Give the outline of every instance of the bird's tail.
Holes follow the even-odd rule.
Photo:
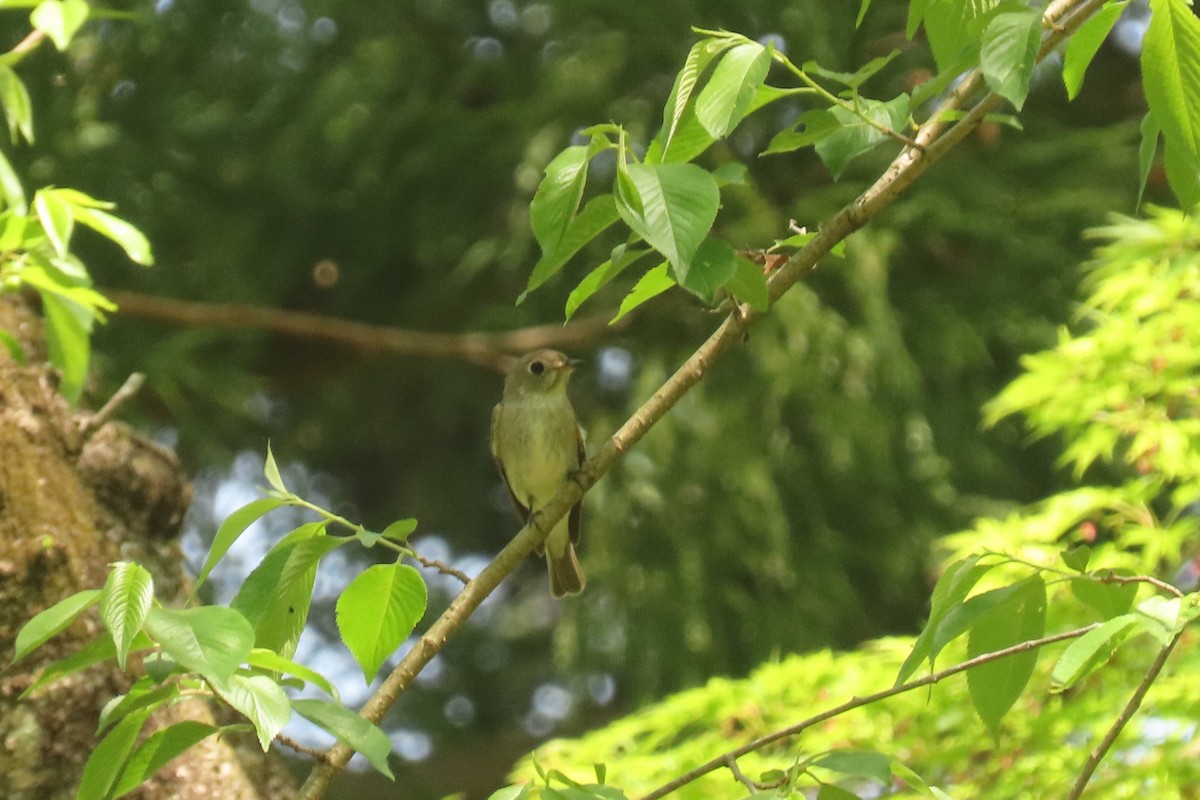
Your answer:
[[[551,552],[551,548],[546,548],[546,555],[548,567],[551,594],[556,598],[560,598],[566,595],[575,595],[581,593],[586,584],[586,580],[582,572],[576,556],[574,545],[568,542],[564,550],[560,555],[556,556]]]

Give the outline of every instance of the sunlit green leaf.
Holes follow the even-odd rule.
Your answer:
[[[34,139],[33,126],[32,107],[29,93],[24,83],[11,68],[5,65],[0,65],[0,100],[3,104],[11,139],[15,144],[18,140],[18,135],[23,136],[27,142],[32,143]]]
[[[110,796],[110,792],[125,765],[143,725],[151,712],[151,709],[143,709],[124,718],[96,745],[86,762],[76,795],[76,800],[103,800]]]
[[[66,49],[77,31],[88,18],[90,7],[86,0],[42,0],[31,13],[30,20],[34,27],[46,34],[60,51]]]
[[[1033,8],[997,14],[986,27],[983,37],[981,56],[981,69],[990,88],[1012,103],[1019,111],[1028,93],[1040,42],[1042,27],[1042,10]]]
[[[281,687],[268,676],[235,674],[229,680],[227,685],[215,687],[220,697],[234,709],[243,715],[253,724],[261,747],[266,753],[274,738],[291,717],[291,706],[288,698]]]
[[[193,720],[183,720],[156,731],[140,744],[130,757],[112,791],[111,797],[115,800],[134,790],[174,758],[220,730],[216,727]]]
[[[673,164],[651,165],[633,164],[624,171],[635,197],[622,193],[616,208],[621,217],[632,230],[669,260],[678,279],[686,280],[693,256],[713,225],[720,202],[720,192],[716,181],[711,174],[697,166],[689,164]]]
[[[679,280],[680,285],[702,299],[705,303],[710,304],[714,302],[718,292],[732,278],[737,270],[733,248],[723,241],[709,237],[703,241],[695,255],[685,280]]]
[[[997,606],[972,627],[968,642],[968,656],[975,657],[1039,638],[1044,635],[1046,616],[1046,587],[1040,576],[1035,575],[1019,583],[1019,590],[1012,594],[1008,602]],[[1031,677],[1039,652],[1032,649],[973,667],[966,675],[973,704],[981,719],[994,734],[998,734],[1001,720],[1023,692]]]
[[[132,562],[118,562],[112,565],[100,598],[100,615],[114,642],[119,667],[124,670],[128,653],[134,638],[141,629],[153,600],[153,581],[149,571],[140,565]]]
[[[765,80],[771,61],[770,51],[759,43],[748,42],[729,49],[718,62],[709,80],[696,98],[695,114],[710,135],[717,139],[724,138],[738,125],[749,109],[758,88]]]
[[[225,686],[237,668],[247,660],[254,643],[254,632],[249,622],[234,609],[223,607],[199,607],[179,610],[153,607],[146,618],[145,627],[150,636],[162,646],[163,650],[182,666],[199,674],[215,686]]]
[[[99,602],[100,590],[88,589],[71,595],[37,614],[22,626],[15,637],[14,652],[11,663],[18,661],[68,627],[80,613]]]
[[[399,563],[372,565],[351,581],[343,591],[336,604],[337,626],[344,642],[362,669],[366,683],[370,684],[382,663],[400,646],[424,614],[427,600],[426,586],[416,569]]]
[[[271,497],[255,500],[233,512],[223,521],[219,527],[204,563],[193,585],[192,594],[194,596],[199,587],[203,584],[213,569],[248,527],[268,512],[285,504],[283,499]]]
[[[1068,40],[1063,63],[1063,77],[1069,99],[1073,100],[1078,94],[1083,82],[1086,71],[1099,49],[1128,4],[1128,0],[1106,4],[1082,25]]]
[[[1111,619],[1073,641],[1058,659],[1051,676],[1052,690],[1058,692],[1065,691],[1107,660],[1116,646],[1116,641],[1119,636],[1136,625],[1138,620],[1132,615],[1123,615]]]
[[[638,282],[622,301],[617,314],[610,322],[614,323],[639,306],[676,285],[675,281],[669,274],[669,262],[664,262],[646,273]]]
[[[1200,159],[1200,21],[1186,0],[1151,0],[1152,16],[1142,44],[1141,58],[1142,84],[1149,107],[1166,138],[1169,146],[1173,145],[1194,159]]]
[[[357,714],[339,705],[324,701],[307,699],[294,699],[290,702],[295,711],[320,727],[328,731],[341,741],[364,756],[375,769],[388,777],[393,777],[387,761],[391,751],[391,742],[383,731]]]
[[[613,195],[605,194],[593,198],[586,203],[578,215],[574,218],[561,238],[555,251],[543,254],[533,269],[521,299],[555,274],[585,245],[617,221],[619,217]]]

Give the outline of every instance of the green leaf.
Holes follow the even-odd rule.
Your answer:
[[[756,311],[766,311],[769,307],[769,293],[766,278],[761,267],[749,259],[738,255],[735,259],[735,270],[734,274],[727,284],[728,289],[738,301],[747,304]]]
[[[1148,598],[1137,606],[1134,613],[1141,628],[1152,635],[1165,647],[1179,630],[1181,598],[1173,598],[1169,599],[1155,595]]]
[[[143,709],[126,717],[111,730],[98,744],[92,752],[85,765],[79,787],[75,796],[77,800],[103,800],[109,796],[112,788],[123,768],[143,725],[151,712],[151,709]]]
[[[682,163],[690,162],[710,147],[715,141],[697,117],[693,106],[688,106],[676,131],[664,151],[659,145],[659,139],[653,140],[648,147],[642,163],[649,164]]]
[[[621,244],[614,249],[610,258],[592,270],[576,287],[567,298],[564,317],[568,320],[572,317],[579,306],[631,265],[653,251],[643,247],[631,247],[626,244]]]
[[[665,262],[646,272],[638,282],[622,301],[617,314],[609,323],[613,324],[642,304],[676,285],[675,281],[669,274],[669,263]]]
[[[211,572],[236,541],[250,525],[272,510],[286,504],[283,499],[271,497],[255,500],[233,512],[221,524],[215,536],[209,552],[192,588],[191,596],[195,596],[196,592],[205,581]]]
[[[1020,588],[1011,595],[1009,601],[992,609],[972,627],[968,642],[968,656],[972,658],[1044,636],[1046,613],[1046,599],[1045,584],[1040,576],[1034,575],[1015,585]],[[970,695],[977,713],[994,735],[998,735],[1000,722],[1022,693],[1031,676],[1038,657],[1038,650],[1030,650],[973,667],[967,674]]]
[[[1103,619],[1107,620],[1126,614],[1131,608],[1137,592],[1137,584],[1105,583],[1093,577],[1082,576],[1072,579],[1071,588],[1073,595],[1079,600],[1097,611]],[[1114,574],[1131,575],[1130,570],[1117,570]]]
[[[230,605],[242,613],[254,629],[256,646],[274,650],[287,657],[291,656],[302,632],[310,609],[312,590],[319,560],[334,549],[351,539],[317,534],[300,539],[286,540],[275,546],[249,576]]]
[[[66,50],[77,31],[88,18],[90,8],[86,0],[44,0],[33,9],[29,19],[34,27],[46,34],[60,51]]]
[[[1062,553],[1061,557],[1064,563],[1070,568],[1078,572],[1082,572],[1086,571],[1091,555],[1091,549],[1087,544],[1076,546]]]
[[[822,784],[818,790],[815,800],[860,800],[859,795],[846,789],[833,784]]]
[[[1153,116],[1153,112],[1147,112],[1140,125],[1139,164],[1139,188],[1135,207],[1140,207],[1142,202],[1150,170],[1152,166],[1161,130]]]
[[[96,664],[115,659],[116,649],[109,634],[105,632],[74,653],[47,666],[36,680],[20,695],[23,700],[42,688],[64,677]],[[138,651],[150,648],[154,645],[144,633],[135,638],[131,651]]]
[[[25,366],[28,362],[23,348],[20,343],[14,336],[4,329],[0,329],[0,346],[3,346],[11,359],[19,366]]]
[[[100,596],[100,590],[89,589],[81,591],[65,598],[39,613],[25,623],[17,633],[14,644],[14,653],[10,663],[15,663],[68,627],[80,613],[97,603]]]
[[[497,790],[490,795],[487,800],[526,800],[530,795],[531,788],[529,783],[508,786]]]
[[[125,669],[129,649],[135,636],[141,629],[153,601],[153,580],[149,572],[141,565],[131,562],[118,562],[112,565],[100,598],[100,615],[114,642],[118,664],[121,670]]]
[[[409,536],[416,530],[418,523],[417,519],[413,518],[405,518],[393,522],[386,527],[381,535],[386,539],[402,543],[407,542]]]
[[[234,609],[223,607],[202,607],[178,610],[152,607],[147,617],[145,627],[152,638],[159,643],[164,652],[185,668],[199,674],[216,687],[225,687],[237,668],[248,660],[254,641],[254,632],[249,622]]]
[[[427,601],[427,588],[416,569],[399,563],[372,565],[349,583],[336,603],[337,625],[344,642],[362,668],[366,683],[370,684],[382,663],[400,646],[424,614]]]
[[[686,279],[678,282],[686,289],[702,299],[706,303],[710,305],[714,303],[717,293],[734,275],[737,270],[734,249],[722,240],[708,237],[700,246],[696,253]]]
[[[71,205],[60,197],[51,189],[43,189],[34,194],[34,208],[47,237],[55,251],[61,257],[65,257],[69,251],[69,244],[74,224],[74,218]]]
[[[160,685],[148,676],[142,676],[130,689],[126,694],[112,698],[102,709],[97,727],[97,737],[111,725],[133,712],[143,709],[155,710],[167,702],[180,696],[180,685],[175,682]]]
[[[910,39],[915,32],[916,25],[923,19],[926,32],[939,72],[952,72],[958,67],[956,63],[966,50],[972,49],[979,41],[983,25],[991,12],[1003,0],[921,0],[911,3],[907,32]]]
[[[855,27],[860,28],[868,10],[871,2],[871,0],[861,0],[860,9],[856,18]]]
[[[1112,3],[1104,6],[1078,28],[1068,41],[1064,56],[1063,77],[1069,101],[1078,95],[1087,69],[1123,11],[1128,5],[1128,0]]]
[[[340,695],[336,686],[319,673],[301,664],[279,655],[273,651],[254,647],[248,660],[248,664],[252,667],[274,673],[288,674],[314,685],[322,690],[335,700],[340,700]]]
[[[840,129],[843,123],[831,111],[822,109],[803,112],[798,119],[797,125],[803,125],[803,130],[797,130],[795,126],[785,129],[774,136],[762,156],[793,151],[817,143]]]
[[[1200,159],[1200,22],[1186,0],[1151,0],[1152,17],[1142,43],[1141,64],[1144,91],[1149,107],[1170,145],[1181,148],[1195,159]]]
[[[720,187],[731,185],[747,185],[748,167],[740,162],[727,162],[715,168],[711,172]]]
[[[1051,676],[1052,692],[1064,692],[1096,668],[1108,660],[1116,646],[1115,641],[1124,632],[1137,625],[1137,620],[1135,616],[1127,614],[1109,620],[1075,640],[1066,648],[1053,669]]]
[[[1028,92],[1041,39],[1042,23],[1042,10],[1029,8],[1018,11],[997,14],[986,27],[983,37],[981,55],[981,69],[990,88],[1009,101],[1020,111]]]
[[[887,757],[879,753],[870,751],[834,751],[813,761],[813,765],[843,774],[870,778],[886,786],[890,786],[892,782],[892,773],[890,761]]]
[[[903,684],[923,661],[928,660],[932,665],[942,645],[935,645],[939,629],[949,614],[962,605],[964,600],[974,586],[995,565],[979,563],[983,556],[974,555],[950,564],[943,572],[935,585],[931,598],[931,607],[929,619],[914,644],[913,650],[901,666],[895,685]]]
[[[721,58],[708,81],[697,97],[695,108],[696,116],[709,134],[716,139],[724,138],[737,126],[747,113],[758,89],[764,82],[771,63],[771,53],[766,47],[755,42],[747,42],[732,47]]]
[[[806,62],[803,66],[805,72],[832,80],[854,89],[859,88],[899,55],[900,50],[894,50],[887,55],[874,58],[852,73],[829,70],[822,67],[815,61]]]
[[[268,440],[266,456],[264,463],[264,476],[270,486],[282,494],[287,494],[288,491],[283,481],[271,448],[270,442]]]
[[[605,194],[595,197],[587,202],[578,215],[574,218],[561,238],[555,251],[543,254],[533,269],[525,290],[518,302],[555,274],[585,245],[617,221],[619,217],[613,195]]]
[[[271,678],[265,675],[252,675],[234,674],[225,687],[215,687],[217,692],[225,702],[248,719],[253,724],[261,747],[266,753],[274,738],[290,719],[292,709],[288,698],[281,687]]]
[[[868,99],[859,99],[861,116],[844,108],[834,107],[828,112],[837,119],[840,125],[838,129],[816,142],[815,147],[817,153],[835,178],[839,178],[849,161],[889,139],[880,127],[898,132],[906,127],[909,115],[909,96],[902,94],[885,103]]]
[[[17,214],[24,215],[27,210],[27,204],[22,183],[12,166],[6,154],[0,149],[0,194],[3,198],[5,207]]]
[[[664,109],[663,126],[648,148],[647,163],[656,163],[661,160],[656,156],[669,151],[679,128],[700,75],[713,58],[736,44],[733,40],[725,38],[706,38],[696,43],[689,51],[683,67],[677,75]]]
[[[145,266],[153,266],[154,260],[150,244],[143,233],[129,222],[97,208],[75,206],[75,216],[77,221],[91,228],[120,246],[134,263]]]
[[[218,733],[220,729],[194,720],[185,720],[156,731],[140,744],[129,759],[112,791],[111,797],[115,800],[131,792],[173,759],[211,735]]]
[[[1168,138],[1164,143],[1163,158],[1163,166],[1171,189],[1178,199],[1182,208],[1193,208],[1200,203],[1200,158],[1194,156],[1178,142]]]
[[[387,762],[392,745],[383,731],[358,715],[339,705],[324,701],[308,699],[293,699],[290,703],[296,712],[332,734],[340,741],[362,754],[375,769],[390,778],[394,777]]]
[[[715,221],[720,202],[719,186],[710,173],[693,164],[666,164],[656,165],[632,164],[620,173],[629,179],[624,188],[618,180],[619,193],[617,209],[621,217],[632,230],[669,260],[678,280],[686,280],[694,255]]]
[[[0,65],[0,100],[3,104],[11,139],[14,144],[18,142],[18,135],[22,135],[29,144],[34,142],[32,107],[29,93],[24,83],[8,65]]]
[[[45,317],[47,341],[51,363],[61,372],[60,390],[65,398],[73,404],[79,400],[86,379],[90,354],[90,344],[89,337],[95,316],[90,308],[68,299],[57,292],[39,289]]]

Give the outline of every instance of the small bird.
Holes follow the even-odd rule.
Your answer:
[[[568,378],[580,362],[553,350],[543,349],[524,355],[507,373],[501,402],[493,408],[491,434],[491,451],[520,516],[525,523],[550,500],[585,459],[583,437],[567,393]],[[547,558],[551,594],[556,598],[581,592],[586,584],[574,551],[580,537],[581,503],[577,503],[553,528],[537,551]]]

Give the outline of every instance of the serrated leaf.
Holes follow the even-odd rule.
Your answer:
[[[89,589],[81,591],[65,598],[37,614],[22,626],[15,637],[14,652],[10,664],[18,661],[68,627],[78,615],[98,602],[100,597],[100,590]]]
[[[734,275],[736,271],[735,255],[732,247],[723,241],[709,237],[701,244],[694,257],[686,279],[678,282],[686,289],[702,299],[706,303],[710,305],[715,301],[717,293]]]
[[[141,565],[131,562],[118,562],[112,565],[100,598],[100,617],[111,635],[116,649],[116,656],[120,669],[124,671],[130,646],[146,618],[153,601],[153,580],[149,572]]]
[[[336,603],[337,625],[344,642],[362,669],[366,683],[370,684],[382,663],[400,646],[424,614],[427,601],[427,588],[416,569],[399,563],[374,565],[365,570],[346,587]]]
[[[47,666],[33,683],[19,695],[23,699],[29,697],[39,690],[64,677],[96,664],[115,659],[116,650],[109,633],[105,632],[74,653]],[[154,645],[143,632],[135,638],[131,651],[137,651],[146,649]]]
[[[583,303],[610,282],[628,267],[653,251],[644,247],[633,247],[623,244],[615,248],[610,258],[592,270],[576,287],[567,298],[565,309],[565,317],[568,321]]]
[[[86,0],[43,0],[31,11],[30,20],[34,27],[47,35],[54,43],[57,49],[61,51],[65,50],[76,33],[88,17],[90,8]]]
[[[769,293],[766,277],[759,265],[744,257],[738,256],[735,260],[735,270],[734,274],[727,284],[728,289],[738,301],[747,304],[756,311],[766,311],[769,307]]]
[[[382,533],[383,538],[393,541],[400,542],[407,542],[409,536],[416,530],[418,523],[417,519],[413,518],[404,518],[393,522],[386,527]]]
[[[110,792],[124,766],[139,733],[150,713],[150,709],[144,709],[128,716],[115,726],[96,746],[85,764],[82,777],[76,795],[76,800],[102,800],[110,796]]]
[[[886,786],[890,786],[892,782],[892,773],[890,761],[887,757],[879,753],[870,751],[834,751],[815,760],[812,765],[843,774],[870,778]]]
[[[191,596],[195,596],[196,592],[205,581],[213,569],[248,527],[268,512],[285,504],[283,499],[270,497],[255,500],[233,512],[223,521],[219,527],[204,563],[193,585]]]
[[[141,743],[130,757],[112,791],[111,797],[115,800],[133,791],[174,758],[220,730],[213,726],[193,720],[184,720],[154,732]]]
[[[80,397],[87,374],[90,357],[90,334],[96,314],[89,308],[66,298],[57,292],[39,288],[46,325],[46,335],[51,364],[61,372],[60,391],[69,402],[76,403]]]
[[[535,236],[544,254],[555,252],[575,215],[581,201],[586,182],[588,164],[594,152],[588,146],[578,145],[566,148],[551,160],[530,204],[530,222]]]
[[[980,39],[983,24],[991,12],[1003,0],[922,0],[910,4],[909,39],[915,31],[917,22],[923,21],[926,32],[939,72],[954,73],[964,52],[973,49]]]
[[[255,632],[254,645],[275,651],[287,657],[292,656],[310,611],[312,592],[319,560],[349,539],[317,534],[282,542],[275,546],[248,577],[231,603],[232,608],[244,614]]]
[[[159,643],[165,653],[185,668],[199,674],[216,687],[224,687],[239,666],[247,661],[254,643],[254,632],[249,622],[234,609],[223,607],[202,607],[178,610],[152,607],[146,619],[145,628],[152,638]]]
[[[302,716],[332,734],[339,740],[363,755],[376,770],[390,778],[394,777],[387,762],[391,750],[391,743],[383,731],[358,715],[339,705],[324,701],[308,699],[293,699],[291,703],[294,710]]]
[[[266,753],[274,738],[290,719],[292,709],[288,698],[281,687],[268,676],[235,674],[230,679],[225,687],[215,687],[217,692],[224,701],[244,716],[253,724],[261,747]]]
[[[839,123],[839,128],[815,143],[816,152],[836,179],[840,177],[846,166],[852,160],[891,138],[880,128],[900,131],[906,126],[909,114],[909,95],[902,94],[885,103],[875,100],[859,99],[861,116],[841,107],[834,107],[828,111]]]
[[[34,137],[31,99],[27,88],[22,80],[9,66],[0,64],[0,100],[3,104],[12,142],[17,144],[19,135],[24,137],[28,143],[33,143]]]
[[[120,246],[134,263],[144,266],[152,266],[154,262],[152,251],[149,241],[139,229],[127,221],[94,207],[84,206],[75,206],[74,215],[77,221],[91,228]]]
[[[710,173],[693,164],[666,164],[656,165],[634,164],[621,171],[637,196],[628,196],[626,191],[622,191],[617,203],[617,211],[630,229],[667,258],[679,280],[686,280],[692,259],[713,225],[720,203],[720,192],[716,181]]]
[[[616,322],[639,306],[676,285],[675,281],[669,274],[669,262],[664,262],[643,275],[623,300],[616,316],[610,321],[610,325]]]
[[[1124,632],[1137,625],[1137,620],[1134,615],[1128,614],[1111,619],[1073,641],[1064,651],[1052,671],[1051,676],[1052,691],[1057,692],[1065,691],[1110,658],[1115,647],[1114,640]]]
[[[824,109],[803,112],[797,120],[797,125],[804,125],[803,130],[797,130],[795,126],[785,129],[774,136],[762,155],[768,155],[789,152],[814,144],[831,135],[841,127],[841,121],[829,111]]]
[[[705,86],[696,98],[695,111],[697,117],[708,133],[716,139],[724,138],[739,124],[749,110],[758,88],[764,82],[771,63],[771,54],[767,48],[755,42],[747,42],[732,47],[721,58]]]
[[[1111,619],[1126,614],[1131,608],[1137,592],[1137,585],[1130,583],[1105,583],[1093,577],[1078,577],[1071,580],[1071,591],[1076,598],[1098,612],[1103,620]],[[1120,575],[1131,575],[1128,570],[1113,571]]]
[[[968,642],[968,656],[972,658],[1044,636],[1046,615],[1046,587],[1040,576],[1034,575],[1018,584],[1019,590],[1013,593],[1008,601],[991,609],[987,615],[972,627]],[[968,686],[972,702],[981,719],[994,735],[998,735],[1001,720],[1023,692],[1031,676],[1038,657],[1037,649],[978,665],[967,672]]]
[[[922,662],[928,660],[932,665],[940,649],[936,642],[939,630],[948,615],[962,604],[973,587],[995,565],[979,563],[983,556],[973,555],[947,566],[939,578],[932,593],[929,619],[916,640],[912,651],[902,665],[894,685],[898,686],[907,680]]]
[[[647,163],[657,163],[659,160],[657,156],[669,151],[685,114],[689,107],[689,102],[700,75],[713,58],[734,45],[734,40],[706,38],[696,43],[689,51],[683,67],[677,75],[664,109],[663,126],[659,133],[650,144],[647,154]]]
[[[318,672],[272,651],[261,648],[256,648],[251,651],[248,663],[251,667],[272,672],[291,675],[301,680],[315,685],[335,700],[340,701],[340,695],[336,686]]]
[[[1174,144],[1196,159],[1200,159],[1200,22],[1185,0],[1151,0],[1152,17],[1142,43],[1141,63],[1144,91],[1150,110],[1161,127],[1169,145]]]
[[[1013,104],[1017,109],[1021,109],[1028,93],[1041,38],[1042,24],[1042,11],[1038,9],[1026,9],[998,14],[988,23],[983,35],[980,66],[989,87]]]
[[[588,201],[578,215],[574,218],[561,238],[555,251],[543,254],[533,269],[525,290],[518,302],[555,274],[585,245],[613,224],[620,218],[612,194],[603,194]]]
[[[34,208],[43,229],[56,254],[64,258],[69,253],[69,245],[74,225],[74,217],[71,205],[60,197],[53,189],[42,189],[34,194]]]
[[[1069,101],[1078,95],[1087,69],[1123,11],[1128,5],[1128,0],[1107,4],[1081,25],[1068,41],[1063,61],[1063,77]]]
[[[273,454],[270,442],[268,440],[263,473],[265,478],[270,486],[282,494],[287,494],[288,491],[283,481],[277,464]]]

